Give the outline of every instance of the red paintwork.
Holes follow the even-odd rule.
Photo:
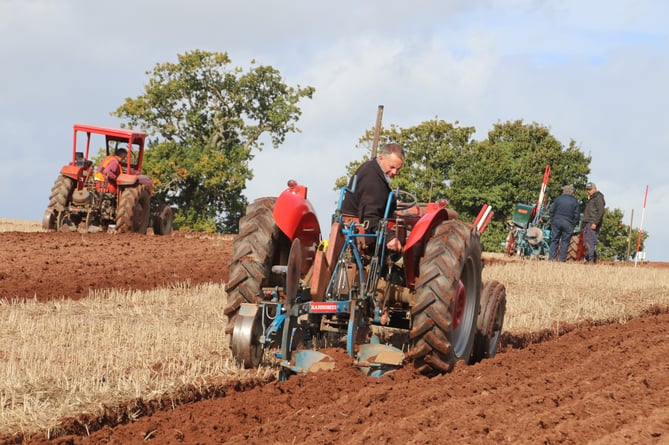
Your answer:
[[[303,246],[312,246],[320,242],[321,232],[317,217],[313,207],[307,199],[307,188],[292,181],[289,181],[289,187],[280,194],[274,206],[273,215],[276,224],[283,233],[288,237],[290,241],[299,238]]]
[[[333,314],[337,312],[337,304],[336,300],[331,302],[312,302],[310,306],[310,312],[313,313],[333,313]]]
[[[96,134],[104,136],[106,142],[110,140],[114,141],[127,142],[128,154],[123,166],[124,171],[117,180],[118,186],[129,186],[139,183],[145,186],[149,194],[153,195],[153,184],[149,177],[141,174],[146,133],[140,131],[81,124],[74,124],[73,131],[72,159],[70,163],[62,167],[61,174],[77,181],[77,188],[81,189],[87,177],[95,173],[95,169],[91,167],[87,168],[77,164],[76,155],[78,151],[83,154],[83,161],[88,162],[90,158],[91,135]],[[77,136],[80,132],[86,134],[85,148],[77,146]],[[137,152],[135,166],[131,165],[133,150]]]
[[[133,185],[138,182],[143,185],[150,195],[153,195],[153,185],[151,180],[148,176],[144,175],[137,175],[122,173],[117,179],[117,186],[124,186]]]
[[[66,165],[61,168],[60,173],[62,175],[70,178],[79,182],[85,180],[85,171],[89,171],[92,169],[85,169],[81,167],[74,165]]]
[[[432,228],[441,222],[449,219],[449,212],[443,207],[437,206],[436,210],[427,213],[423,216],[418,221],[413,227],[405,245],[403,252],[404,263],[407,283],[407,287],[414,288],[416,277],[418,274],[418,265],[416,262],[422,255],[424,247],[424,242],[430,234]]]
[[[461,280],[459,280],[457,285],[455,297],[453,307],[453,320],[452,329],[454,330],[458,328],[461,323],[464,316],[466,305],[466,290]]]

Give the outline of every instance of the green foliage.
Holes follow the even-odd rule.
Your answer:
[[[401,144],[405,149],[407,155],[401,174],[394,179],[392,186],[408,191],[416,195],[419,201],[426,202],[448,197],[450,172],[456,159],[468,144],[475,130],[473,127],[457,127],[458,122],[451,124],[441,120],[434,119],[410,128],[404,129],[393,126],[380,132],[379,147],[388,142],[395,142]],[[358,146],[368,146],[371,155],[371,144],[374,130],[368,130],[359,141]],[[361,162],[355,161],[347,165],[348,176],[352,176]],[[337,179],[336,188],[346,184],[347,177]],[[362,161],[369,159],[367,154]]]
[[[474,220],[484,202],[493,207],[495,214],[482,239],[485,250],[503,252],[503,244],[509,229],[506,222],[511,220],[515,203],[533,204],[538,201],[545,170],[548,164],[552,167],[543,204],[548,203],[560,194],[563,184],[574,184],[584,197],[583,185],[587,182],[590,159],[583,154],[572,140],[566,148],[550,133],[549,129],[536,123],[524,124],[522,120],[495,124],[485,140],[470,144],[456,160],[451,177],[451,203],[464,220]]]
[[[561,186],[567,184],[584,185],[587,181],[590,158],[583,155],[573,141],[567,149],[552,136],[547,128],[536,124],[525,124],[521,121],[497,123],[483,142],[471,144],[457,160],[452,177],[452,203],[461,211],[469,215],[476,215],[483,201],[492,205],[495,211],[495,221],[505,221],[510,219],[516,202],[531,204],[537,202],[546,166],[551,165],[551,173],[547,188],[547,201],[561,194]]]
[[[243,191],[254,174],[248,164],[264,145],[262,136],[268,136],[276,149],[283,142],[288,133],[300,131],[295,125],[302,111],[296,104],[304,97],[311,98],[315,89],[311,87],[292,87],[285,84],[278,71],[270,66],[253,66],[247,71],[230,67],[231,61],[226,53],[217,53],[195,50],[178,56],[178,62],[157,64],[152,71],[146,73],[150,78],[143,94],[135,98],[129,98],[112,114],[127,120],[130,127],[141,128],[149,134],[149,148],[145,154],[145,173],[153,179],[156,186],[156,202],[164,201],[177,209],[174,222],[175,227],[183,229],[234,232],[247,204]]]
[[[380,132],[379,147],[388,141],[402,144],[408,152],[405,165],[391,185],[415,193],[420,201],[435,201],[446,196],[450,207],[458,212],[461,220],[473,221],[485,202],[493,207],[494,215],[481,238],[484,249],[491,252],[503,252],[506,239],[516,203],[535,204],[538,200],[546,166],[552,166],[544,201],[545,208],[561,193],[563,185],[572,184],[576,187],[575,196],[582,201],[588,198],[584,188],[589,172],[591,158],[583,153],[572,139],[566,147],[552,135],[547,127],[535,123],[526,124],[521,120],[496,123],[485,140],[478,142],[471,139],[476,130],[472,127],[462,127],[436,119],[405,129],[394,126]],[[622,211],[607,209],[600,235],[599,253],[602,259],[624,259],[626,255],[629,226],[622,224]],[[370,129],[360,138],[358,147],[366,148],[370,154],[374,131]],[[366,154],[361,161],[352,162],[347,166],[348,178],[352,175],[361,162],[370,158]],[[347,177],[340,177],[335,184],[337,189],[347,183]],[[633,231],[632,239],[637,240],[638,231]],[[636,245],[633,241],[632,253]]]
[[[630,226],[623,223],[623,212],[619,209],[610,210],[605,208],[604,216],[598,239],[598,245],[597,252],[600,259],[608,261],[626,261],[631,259],[635,254],[639,233],[638,229],[633,229],[630,234]],[[643,232],[640,250],[643,250],[644,242],[648,235]],[[629,249],[629,257],[627,254]]]

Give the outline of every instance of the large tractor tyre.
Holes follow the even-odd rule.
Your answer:
[[[150,214],[150,195],[143,185],[125,188],[121,192],[121,197],[118,206],[116,216],[116,229],[118,233],[131,232],[146,234],[149,222]]]
[[[579,253],[582,251],[580,244],[582,237],[580,233],[578,234],[572,235],[569,245],[567,255],[567,261],[577,261],[581,260],[583,255]]]
[[[511,229],[508,234],[506,239],[505,246],[505,252],[507,256],[512,256],[516,254],[516,248],[515,229]]]
[[[493,280],[484,284],[481,296],[481,310],[478,317],[477,326],[472,354],[469,362],[472,364],[479,362],[486,358],[491,358],[495,356],[499,345],[502,330],[506,307],[506,290],[504,285],[497,281]]]
[[[430,376],[451,371],[458,359],[468,361],[471,356],[478,313],[480,308],[482,257],[482,251],[479,234],[472,225],[458,220],[450,220],[440,223],[434,230],[431,237],[427,242],[424,255],[420,262],[419,276],[415,288],[416,304],[411,308],[412,326],[410,331],[411,349],[408,356],[413,359],[415,368],[425,375]]]
[[[45,230],[58,230],[61,222],[62,212],[70,201],[76,184],[75,181],[70,178],[60,175],[55,181],[50,193],[48,206],[45,211],[42,223],[42,228]]]
[[[230,266],[229,280],[226,284],[227,304],[223,313],[229,318],[225,330],[226,334],[231,335],[233,331],[236,318],[242,303],[258,303],[262,301],[261,294],[261,288],[276,285],[281,285],[280,278],[270,272],[273,265],[283,265],[287,264],[290,243],[288,239],[275,224],[272,212],[276,199],[272,197],[265,197],[256,200],[248,206],[246,215],[239,220],[239,233],[233,244],[233,257]]]
[[[173,220],[174,216],[173,209],[168,205],[163,203],[158,206],[156,211],[153,216],[153,230],[154,234],[159,235],[171,235],[173,228]]]

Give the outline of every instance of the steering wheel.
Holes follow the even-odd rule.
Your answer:
[[[417,199],[415,195],[407,191],[399,189],[395,189],[395,196],[397,200],[396,209],[398,211],[405,211],[416,206],[417,204]]]

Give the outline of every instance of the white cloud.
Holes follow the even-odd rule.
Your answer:
[[[593,157],[591,177],[606,195],[609,206],[635,212],[635,221],[640,221],[643,186],[651,186],[644,227],[649,232],[648,259],[669,261],[669,238],[663,234],[663,221],[668,220],[666,165],[669,134],[664,118],[669,91],[665,78],[669,68],[669,4],[661,0],[592,2],[515,0],[507,3],[485,0],[461,2],[417,1],[324,2],[220,1],[213,0],[116,2],[0,0],[0,54],[3,60],[0,109],[0,130],[3,136],[2,154],[12,159],[0,165],[0,187],[15,191],[14,183],[26,184],[20,190],[0,195],[1,216],[40,220],[51,185],[69,152],[72,124],[79,122],[114,126],[120,122],[108,115],[127,97],[142,93],[146,72],[157,63],[176,60],[176,55],[194,49],[228,52],[234,65],[247,66],[251,59],[278,69],[289,83],[316,86],[314,100],[302,103],[301,134],[290,135],[279,151],[268,147],[253,160],[256,177],[247,189],[249,198],[277,194],[291,177],[305,183],[324,223],[334,208],[333,179],[345,173],[345,165],[364,154],[353,147],[365,130],[374,126],[377,105],[384,104],[384,124],[411,126],[435,117],[477,128],[477,139],[482,139],[497,120],[521,119],[549,126],[556,137],[566,145],[572,138]],[[26,168],[40,174],[28,183],[22,180]]]

